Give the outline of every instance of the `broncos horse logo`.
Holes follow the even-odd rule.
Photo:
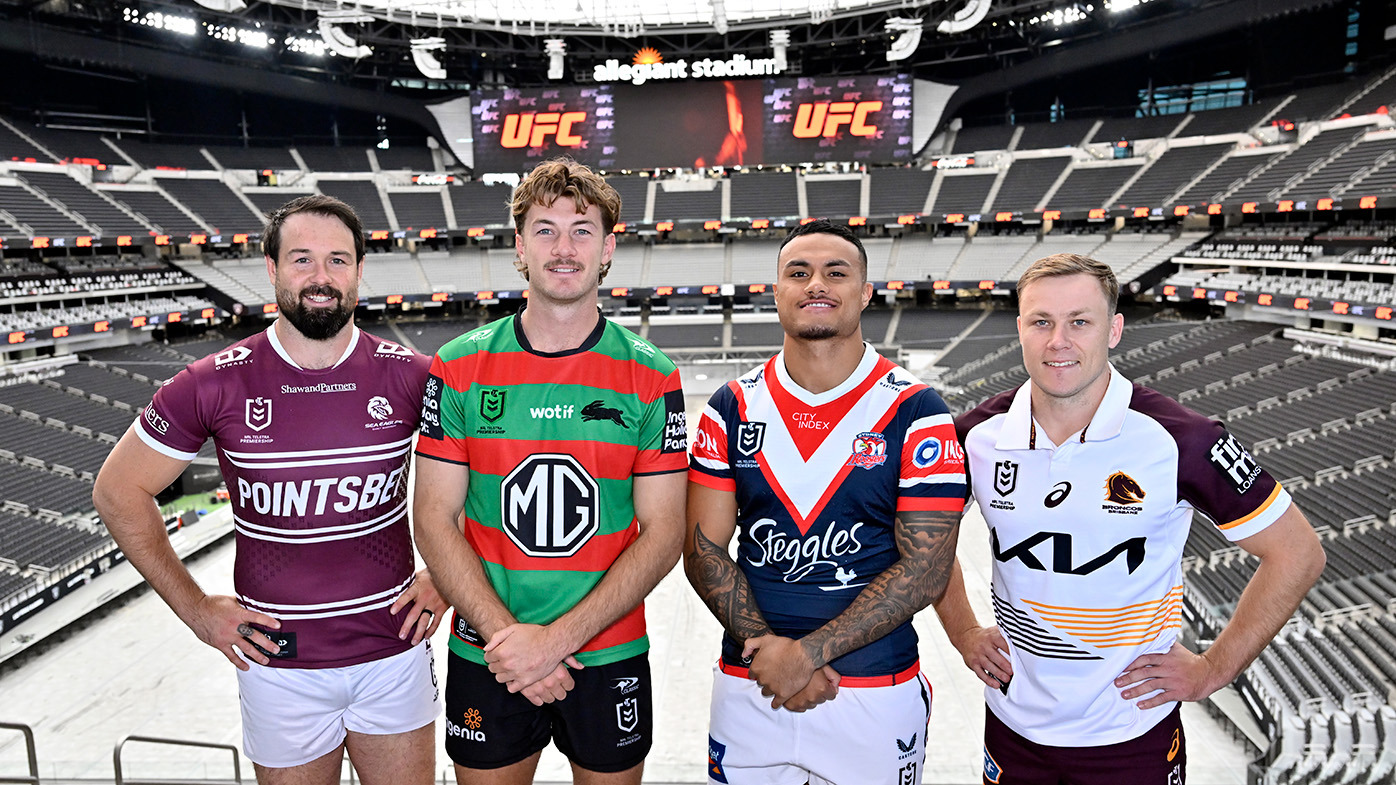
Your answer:
[[[1117,471],[1108,477],[1105,483],[1106,500],[1113,503],[1123,505],[1140,503],[1147,494],[1133,478],[1121,471]]]
[[[605,407],[603,400],[595,400],[584,407],[581,411],[583,421],[595,421],[608,420],[623,428],[628,429],[622,418],[621,412],[618,408]]]

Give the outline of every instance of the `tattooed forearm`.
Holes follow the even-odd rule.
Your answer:
[[[731,636],[739,641],[771,633],[769,626],[758,608],[747,579],[726,551],[704,535],[700,524],[695,524],[692,548],[684,554],[685,573],[696,592]]]
[[[945,590],[953,567],[960,515],[948,512],[911,511],[898,514],[894,532],[901,558],[866,586],[842,613],[801,640],[801,644],[817,667],[881,638],[941,597]]]

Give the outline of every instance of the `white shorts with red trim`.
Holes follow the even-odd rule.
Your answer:
[[[742,669],[723,665],[715,669],[710,718],[708,782],[717,785],[910,785],[921,782],[932,689],[917,667],[888,677],[842,681],[836,698],[801,714],[773,708],[756,683],[745,676]]]
[[[369,735],[403,734],[433,723],[441,711],[429,640],[412,648],[385,659],[338,668],[316,669],[271,668],[249,661],[249,671],[238,671],[244,751],[250,760],[265,767],[282,768],[303,765],[334,751],[344,742],[347,730]]]

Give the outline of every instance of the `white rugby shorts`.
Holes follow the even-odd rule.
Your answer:
[[[918,669],[904,681],[886,686],[840,686],[836,698],[801,714],[771,707],[771,699],[763,696],[756,681],[715,668],[710,717],[708,782],[713,785],[909,785],[921,783],[932,688]]]
[[[409,732],[434,722],[441,708],[429,641],[425,640],[414,648],[384,659],[339,668],[317,669],[271,668],[249,661],[249,671],[238,671],[244,750],[250,760],[265,767],[282,768],[303,765],[334,751],[344,742],[347,730],[369,735],[389,735]]]

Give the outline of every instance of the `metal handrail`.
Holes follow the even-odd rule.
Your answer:
[[[13,730],[18,731],[24,736],[28,761],[29,777],[15,777],[0,775],[0,783],[11,783],[19,785],[39,785],[38,765],[33,733],[32,729],[28,725],[17,723],[0,722],[0,730]]]
[[[212,782],[231,782],[241,785],[242,781],[240,767],[239,749],[234,745],[134,735],[130,735],[119,740],[114,747],[113,754],[115,785],[171,785],[171,779],[148,780],[126,779],[123,774],[122,755],[123,749],[127,742],[138,742],[231,750],[233,757],[233,780],[199,780],[199,785]],[[37,784],[37,778],[33,781]]]

